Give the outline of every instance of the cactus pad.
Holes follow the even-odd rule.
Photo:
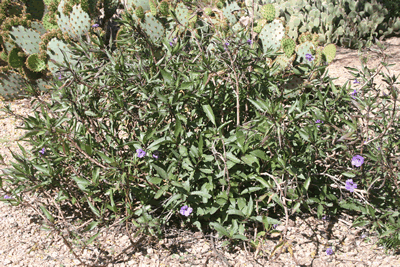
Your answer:
[[[155,16],[157,15],[157,1],[155,0],[149,0],[149,4],[151,13],[154,17]]]
[[[65,52],[66,54],[67,59],[69,60],[70,64],[74,65],[77,61],[72,58],[72,55],[69,48],[68,48],[67,44],[55,38],[53,38],[48,44],[48,48],[47,53],[50,57],[50,59],[48,63],[49,67],[49,69],[53,74],[57,72],[60,68],[52,62],[54,61],[63,64],[64,60],[63,54],[62,54],[61,50]]]
[[[264,54],[270,47],[274,51],[280,50],[279,49],[281,45],[281,40],[284,36],[285,33],[283,23],[278,19],[274,19],[271,23],[267,23],[263,28],[259,35],[260,39],[261,39],[263,46]]]
[[[160,41],[164,35],[165,31],[164,27],[162,25],[150,12],[146,12],[145,17],[145,22],[141,24],[146,33],[153,41],[154,42]]]
[[[284,52],[287,57],[291,57],[294,52],[295,48],[296,45],[294,40],[290,38],[284,38],[281,40],[281,44]]]
[[[169,5],[167,1],[163,0],[159,5],[159,10],[161,14],[161,15],[166,16],[170,15],[169,14]]]
[[[39,32],[32,29],[29,29],[22,26],[11,27],[13,29],[9,32],[10,36],[17,45],[23,49],[26,53],[30,55],[30,54],[39,53],[39,44],[41,40],[40,38],[41,34]]]
[[[310,65],[311,65],[311,61],[307,60],[306,58],[306,54],[310,54],[313,55],[315,50],[315,47],[313,43],[309,41],[307,41],[303,43],[296,47],[296,52],[298,56],[297,58],[297,62],[302,63],[306,63]]]
[[[144,11],[142,6],[138,6],[137,8],[136,6],[135,12],[136,16],[140,19],[143,19],[144,17]]]
[[[19,74],[14,72],[9,72],[7,73],[0,73],[0,98],[5,100],[9,100],[14,99],[21,95],[22,92],[26,85],[25,81],[22,75]]]
[[[23,66],[24,65],[25,57],[22,55],[20,55],[21,49],[16,47],[10,51],[10,52],[8,56],[8,62],[10,67],[15,68],[19,68]]]
[[[27,58],[26,63],[27,69],[28,67],[31,71],[38,72],[39,72],[45,69],[46,67],[46,66],[45,62],[39,59],[38,54],[32,54]]]
[[[81,5],[74,5],[73,8],[71,15],[70,13],[70,18],[69,22],[71,31],[70,34],[72,38],[76,40],[81,36],[88,32],[90,30],[91,24],[90,18],[88,14],[82,10],[82,9]]]
[[[325,57],[326,61],[328,64],[331,63],[334,58],[336,54],[336,48],[335,44],[329,44],[325,46],[322,52]]]
[[[276,12],[275,8],[273,4],[267,4],[263,6],[262,6],[261,10],[261,14],[263,18],[267,20],[267,22],[271,22],[276,16]]]
[[[223,6],[222,10],[224,17],[226,17],[231,25],[232,25],[236,24],[237,20],[235,16],[232,12],[239,10],[242,10],[236,2],[231,2],[233,3],[227,4],[224,8]]]

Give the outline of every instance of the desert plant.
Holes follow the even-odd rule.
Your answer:
[[[227,239],[227,244],[238,240],[256,243],[250,228],[268,232],[273,224],[288,224],[289,216],[305,212],[321,217],[325,214],[334,215],[349,209],[359,215],[356,224],[371,225],[378,231],[395,219],[400,198],[398,184],[398,127],[396,79],[383,74],[389,86],[390,94],[383,96],[373,83],[376,73],[364,66],[362,71],[352,69],[355,80],[338,88],[326,74],[326,65],[316,63],[316,56],[305,52],[304,61],[277,74],[278,66],[271,68],[266,59],[278,57],[272,46],[265,51],[249,38],[249,28],[230,32],[230,40],[200,35],[187,39],[178,37],[174,40],[166,37],[155,43],[134,22],[126,20],[124,37],[112,53],[105,46],[87,42],[71,47],[71,51],[80,61],[79,66],[67,63],[61,66],[73,75],[55,85],[52,104],[40,103],[41,111],[24,119],[27,134],[21,139],[30,142],[34,148],[28,152],[21,146],[22,155],[13,155],[17,161],[1,175],[1,182],[7,182],[6,193],[14,198],[2,200],[16,206],[24,202],[24,193],[30,191],[47,196],[51,204],[37,203],[33,207],[47,221],[46,225],[59,233],[67,211],[62,208],[63,204],[78,208],[88,231],[95,229],[96,233],[89,240],[81,240],[84,246],[90,245],[105,227],[124,222],[128,230],[133,225],[146,234],[162,236],[164,228],[180,223],[185,227],[194,227],[202,231],[216,231]],[[162,45],[159,59],[152,56],[157,43]],[[95,52],[106,53],[107,59],[93,60]],[[313,39],[313,35],[302,35],[301,40],[305,43]],[[294,73],[307,83],[293,81]],[[195,44],[184,50],[192,39]],[[314,76],[316,69],[324,74]],[[62,236],[71,249],[67,236]],[[285,238],[286,229],[280,235]],[[207,49],[213,44],[214,51]]]

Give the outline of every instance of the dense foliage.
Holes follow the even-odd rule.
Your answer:
[[[354,225],[370,225],[372,230],[379,233],[388,247],[398,245],[400,191],[399,186],[399,116],[396,109],[399,91],[395,85],[396,77],[384,76],[388,84],[388,94],[384,94],[373,84],[374,72],[364,65],[362,70],[350,69],[354,79],[338,89],[327,75],[324,60],[329,63],[331,47],[305,54],[300,62],[292,60],[289,66],[269,63],[288,52],[289,48],[275,49],[272,44],[267,50],[262,37],[267,32],[262,30],[257,38],[251,37],[251,28],[229,31],[223,36],[217,35],[215,29],[201,25],[196,32],[187,29],[161,38],[150,38],[138,22],[136,13],[127,13],[121,22],[124,26],[118,36],[116,49],[112,52],[99,37],[93,36],[71,46],[70,51],[73,59],[80,63],[59,65],[61,71],[70,74],[54,82],[51,104],[39,102],[40,111],[24,119],[26,132],[24,139],[35,148],[14,156],[17,161],[1,175],[1,182],[7,182],[6,192],[14,198],[1,200],[16,205],[23,203],[24,192],[35,192],[55,200],[50,204],[36,203],[48,226],[60,232],[65,205],[72,206],[82,213],[82,224],[86,223],[85,231],[98,230],[117,222],[135,226],[144,233],[162,236],[163,230],[174,225],[206,231],[216,231],[230,241],[245,240],[256,246],[263,236],[274,231],[284,237],[286,233],[271,229],[274,224],[288,223],[288,217],[299,213],[308,213],[321,218],[326,215],[335,216],[343,212],[352,212],[358,216]],[[314,36],[303,34],[301,40],[311,46]],[[300,57],[304,47],[291,52]],[[34,88],[29,87],[30,94],[42,94]],[[284,40],[282,47],[289,47],[290,41]],[[259,229],[257,240],[253,238],[255,229]],[[268,18],[270,8],[262,11]],[[98,233],[84,243],[90,244]]]

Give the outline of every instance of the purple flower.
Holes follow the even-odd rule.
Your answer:
[[[346,187],[345,185],[346,190],[351,191],[349,192],[353,192],[355,191],[353,190],[357,188],[357,184],[354,184],[353,180],[352,179],[348,179],[346,182]]]
[[[11,199],[11,197],[7,195],[5,195],[4,198],[7,199]]]
[[[332,249],[332,247],[331,249],[330,247],[326,249],[326,254],[328,255],[332,255],[334,253]]]
[[[60,72],[58,79],[61,80],[62,78],[61,74]]]
[[[140,158],[144,158],[142,157],[146,156],[146,152],[145,151],[141,149],[137,149],[136,152],[137,152],[137,156]]]
[[[320,122],[322,125],[323,121],[322,121],[318,119],[318,121],[317,119],[315,123],[319,124]],[[320,125],[319,125],[316,127],[320,127]]]
[[[360,84],[359,80],[358,82],[357,79],[355,79],[353,83],[356,84],[354,83]]]
[[[227,42],[226,41],[225,46],[229,46],[229,43]],[[227,50],[227,47],[225,47],[225,50]]]
[[[172,47],[174,45],[173,42],[169,42],[170,46]]]
[[[357,94],[357,92],[355,88],[354,90],[351,94],[353,99],[355,99],[355,97]]]
[[[358,155],[357,155],[353,157],[352,160],[352,165],[357,166],[355,167],[360,167],[364,162],[364,158],[362,156]]]
[[[313,61],[314,59],[312,55],[308,53],[305,55],[305,56],[308,61]]]
[[[321,218],[324,220],[329,220],[330,218],[330,216],[329,215],[325,215]]]
[[[184,215],[185,216],[189,216],[190,214],[193,210],[193,209],[189,207],[187,205],[183,206],[180,210],[180,214]]]
[[[247,40],[247,43],[252,44],[253,43],[251,39]]]
[[[160,152],[159,151],[155,151],[153,154],[153,158],[158,159],[159,157]]]
[[[362,234],[361,237],[362,239],[366,238],[366,234]]]
[[[277,229],[276,228],[278,225],[279,224],[274,224],[273,227],[273,229]]]
[[[40,156],[45,155],[45,148],[42,148],[41,151],[38,152],[42,155],[38,155]]]
[[[92,27],[94,28],[99,27],[99,24],[95,23],[97,24],[93,24]]]

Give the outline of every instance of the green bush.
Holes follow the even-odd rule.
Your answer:
[[[1,175],[1,183],[8,182],[5,191],[14,198],[1,200],[16,205],[23,203],[23,194],[28,191],[46,195],[55,201],[48,205],[37,203],[38,211],[47,221],[46,225],[60,232],[60,225],[54,220],[68,210],[61,208],[68,205],[83,212],[82,223],[88,223],[84,230],[100,229],[117,222],[135,226],[146,234],[162,236],[163,230],[176,224],[205,231],[215,230],[230,241],[245,240],[256,246],[251,229],[260,228],[259,239],[268,232],[284,216],[286,226],[290,215],[305,212],[320,217],[350,210],[358,215],[355,225],[368,225],[392,241],[397,239],[399,194],[398,181],[399,144],[397,107],[398,88],[389,86],[390,94],[384,96],[374,86],[371,70],[364,66],[362,72],[351,69],[356,80],[338,89],[327,75],[296,86],[287,86],[293,78],[287,72],[275,77],[264,60],[274,54],[260,52],[242,31],[236,39],[218,40],[215,53],[205,51],[211,41],[207,36],[198,36],[194,42],[186,39],[163,40],[163,58],[155,61],[152,43],[132,30],[113,53],[85,42],[71,50],[81,62],[77,65],[64,65],[73,74],[63,83],[56,81],[51,104],[40,103],[41,111],[24,119],[27,133],[23,139],[33,145],[32,152],[20,147],[24,155],[13,155],[17,161]],[[105,52],[108,58],[92,60],[95,52]],[[300,74],[309,64],[305,64],[290,72]],[[393,85],[397,79],[385,76],[389,85]],[[99,233],[84,242],[88,246]],[[182,51],[190,42],[189,51]]]

